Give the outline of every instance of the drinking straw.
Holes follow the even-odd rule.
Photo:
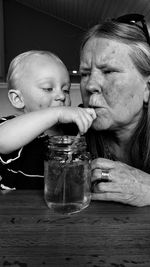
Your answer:
[[[66,179],[65,181],[66,173],[66,169],[65,167],[62,173],[62,176],[60,177],[56,186],[54,194],[56,194],[57,195],[63,188],[63,203],[65,203],[65,185]],[[76,144],[77,139],[80,137],[80,133],[78,133],[70,147],[71,149],[71,151],[69,155],[68,156],[68,160],[67,158],[66,163],[70,163],[72,161],[72,157],[74,150],[74,148]]]
[[[71,146],[70,145],[71,150],[70,155],[69,153],[68,158],[66,162],[69,163],[72,161],[72,157],[74,150],[74,148],[76,144],[77,139],[80,137],[80,133],[78,133],[73,142]]]

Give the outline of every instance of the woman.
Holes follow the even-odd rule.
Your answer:
[[[127,204],[138,206],[150,205],[150,105],[149,100],[150,78],[150,48],[148,32],[145,25],[143,16],[134,14],[121,17],[116,20],[108,21],[95,26],[87,33],[82,43],[80,68],[81,76],[81,91],[84,107],[91,107],[95,109],[97,117],[93,123],[91,131],[88,132],[87,137],[89,148],[94,158],[92,165],[93,199],[98,200],[116,201]],[[142,27],[136,22],[141,19]]]

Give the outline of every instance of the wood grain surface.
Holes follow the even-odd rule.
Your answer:
[[[138,208],[111,202],[100,202],[92,201],[89,207],[77,214],[66,216],[53,213],[46,205],[44,200],[42,191],[12,191],[11,193],[0,195],[0,266],[27,267],[59,266],[60,267],[113,267],[150,267],[150,207]]]

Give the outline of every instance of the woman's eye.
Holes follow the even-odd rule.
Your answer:
[[[105,74],[110,74],[118,72],[120,72],[116,69],[104,69],[103,72]]]
[[[79,75],[81,75],[81,79],[82,78],[89,76],[91,74],[88,72],[84,72]]]
[[[112,73],[112,70],[104,70],[103,72],[104,74],[108,74]]]

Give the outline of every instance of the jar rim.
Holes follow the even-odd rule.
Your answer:
[[[85,141],[85,137],[84,136],[76,137],[78,136],[66,135],[57,135],[53,136],[50,136],[49,138],[49,142],[52,142],[54,145],[54,143],[59,144],[66,144],[71,145],[74,141],[75,140],[76,140],[78,144],[79,141],[83,142]]]
[[[64,149],[68,151],[71,151],[72,149],[72,145],[73,143],[74,149],[82,149],[86,148],[86,141],[84,136],[76,137],[78,136],[64,135],[57,135],[53,136],[50,136],[48,140],[48,147],[54,149]]]

